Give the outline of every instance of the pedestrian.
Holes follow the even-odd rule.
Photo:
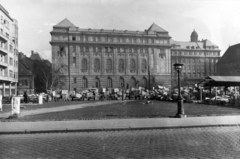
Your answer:
[[[26,92],[25,91],[23,96],[24,98],[24,103],[28,103],[28,96]]]

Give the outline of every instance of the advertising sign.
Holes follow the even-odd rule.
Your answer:
[[[17,115],[20,114],[20,97],[12,97],[11,103],[12,105],[12,115],[17,114]]]

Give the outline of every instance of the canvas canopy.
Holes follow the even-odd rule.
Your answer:
[[[198,84],[201,86],[224,86],[228,87],[233,86],[240,86],[240,76],[209,76],[207,77],[202,81]]]

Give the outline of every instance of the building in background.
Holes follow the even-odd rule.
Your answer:
[[[30,59],[33,60],[43,61],[43,59],[39,53],[38,52],[34,52],[32,49]]]
[[[9,14],[6,9],[5,9],[0,4],[0,94],[4,96],[15,95],[17,92],[18,72],[18,24],[17,20],[11,18]]]
[[[18,90],[17,94],[21,94],[23,95],[25,91],[28,94],[33,94],[34,92],[34,76],[32,72],[23,65],[25,64],[22,64],[19,60],[19,68],[17,69],[19,69],[18,73],[19,71],[18,84]]]
[[[27,57],[24,53],[20,52],[19,53],[19,62],[21,65],[19,64],[19,79],[18,90],[19,94],[26,92],[29,94],[47,92],[47,90],[51,84],[51,77],[52,79],[51,71],[52,66],[51,62],[42,58],[37,52],[31,51],[31,53],[30,57]]]
[[[170,49],[171,45],[169,41],[171,37],[169,36],[168,32],[157,25],[153,23],[150,28],[144,31],[113,30],[97,29],[82,29],[76,26],[67,19],[65,19],[54,26],[51,32],[52,60],[54,70],[63,67],[68,67],[63,73],[65,77],[65,84],[61,89],[72,90],[79,91],[90,87],[101,88],[128,88],[141,86],[147,88],[153,88],[151,87],[158,84],[165,85],[171,85],[171,58]]]
[[[174,62],[175,63],[180,63],[184,64],[183,70],[181,75],[183,80],[183,84],[187,86],[197,83],[199,80],[203,79],[207,76],[214,75],[216,75],[216,64],[220,58],[220,52],[219,47],[207,39],[199,41],[197,32],[194,30],[191,34],[190,38],[191,42],[184,42],[171,40],[172,48],[171,47],[172,75],[172,85],[175,86],[177,85],[177,76],[176,72],[173,67]]]
[[[217,72],[219,76],[240,76],[240,44],[235,44],[237,45],[230,46],[226,51],[219,61],[218,60],[217,67]]]

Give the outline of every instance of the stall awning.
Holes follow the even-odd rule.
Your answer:
[[[209,76],[207,77],[202,81],[199,83],[199,85],[204,86],[228,86],[226,87],[233,86],[240,86],[240,76]]]

